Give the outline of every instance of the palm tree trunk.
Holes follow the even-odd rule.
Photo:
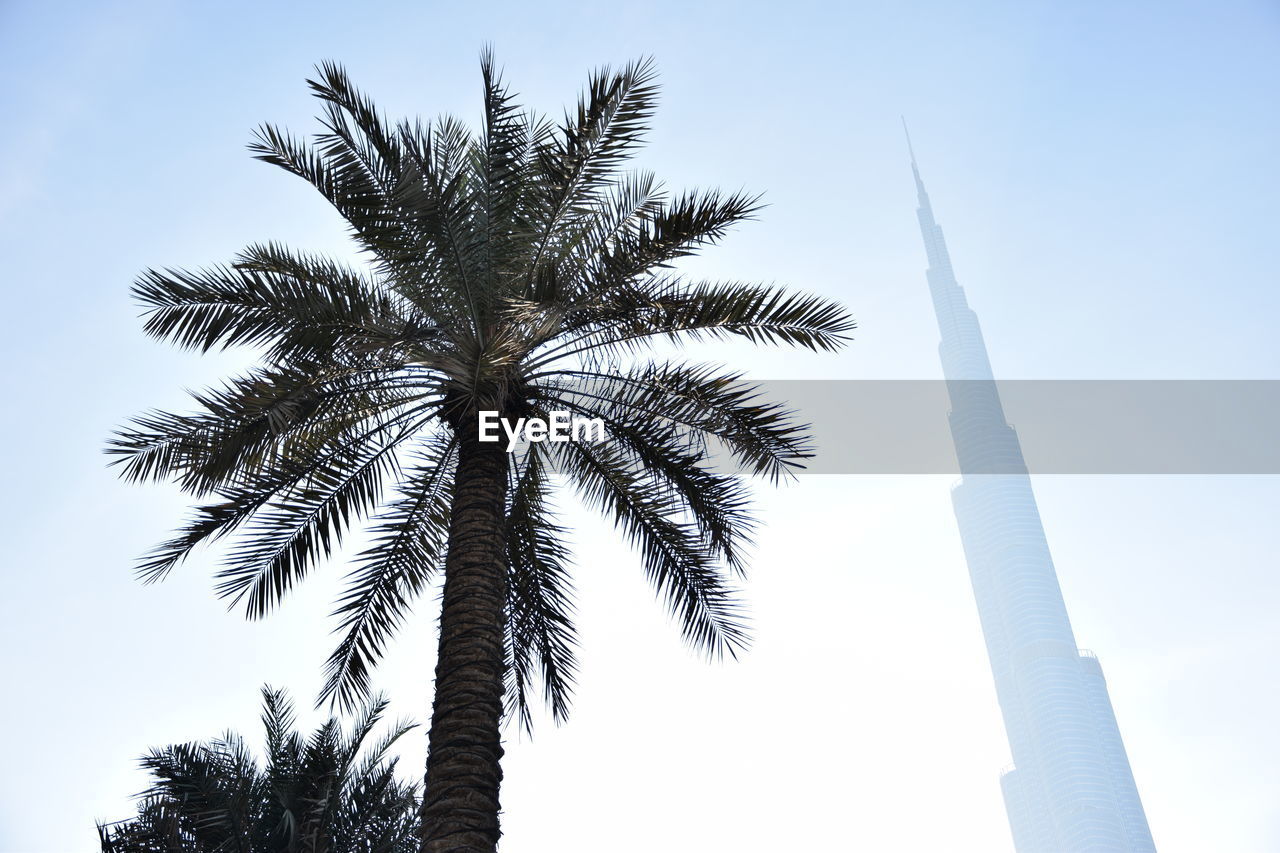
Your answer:
[[[446,556],[438,656],[422,812],[422,853],[494,853],[499,839],[499,789],[502,776],[500,725],[503,711],[505,611],[507,584],[504,521],[509,457],[500,443],[480,443],[474,431],[462,429]]]

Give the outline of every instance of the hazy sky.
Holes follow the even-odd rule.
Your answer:
[[[0,237],[5,305],[3,553],[4,757],[0,793],[0,852],[91,850],[94,818],[124,818],[144,780],[133,760],[148,747],[239,729],[256,738],[260,683],[288,687],[308,706],[331,642],[326,615],[341,567],[314,578],[275,617],[251,625],[212,597],[213,555],[200,555],[158,588],[134,582],[130,563],[183,515],[175,491],[122,486],[104,466],[101,445],[111,429],[148,406],[184,407],[183,389],[211,382],[244,359],[183,355],[143,338],[127,288],[143,267],[219,263],[250,242],[271,239],[346,254],[340,223],[314,191],[244,152],[251,127],[267,119],[309,132],[315,107],[303,82],[314,62],[336,58],[391,114],[479,113],[478,51],[492,42],[517,92],[548,113],[573,100],[588,68],[652,53],[662,71],[663,105],[643,161],[671,184],[765,191],[770,208],[695,266],[716,277],[776,280],[843,299],[861,322],[855,344],[836,358],[721,349],[719,356],[762,377],[936,378],[941,372],[899,116],[905,114],[959,277],[983,323],[997,376],[1009,378],[1277,378],[1276,196],[1280,188],[1280,7],[1268,2],[748,3],[307,3],[0,3]],[[809,477],[760,499],[763,527],[749,593],[758,642],[744,661],[710,667],[686,652],[644,583],[637,563],[604,524],[565,502],[578,547],[583,669],[574,719],[510,747],[504,793],[506,846],[515,851],[1010,851],[997,777],[1008,756],[944,477]],[[1035,485],[1079,642],[1100,655],[1156,841],[1163,853],[1280,850],[1280,691],[1276,686],[1280,478],[1041,478]],[[434,654],[434,601],[428,597],[379,676],[401,713],[423,718]],[[406,744],[406,769],[417,773],[422,740]]]

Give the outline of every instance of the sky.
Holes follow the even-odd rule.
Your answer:
[[[263,120],[310,132],[315,108],[303,82],[316,62],[335,58],[391,115],[480,114],[478,53],[490,43],[526,103],[553,115],[575,98],[589,68],[652,54],[662,74],[663,102],[641,162],[671,185],[763,191],[768,208],[689,269],[722,278],[775,281],[841,299],[860,322],[855,342],[838,357],[721,347],[714,355],[761,378],[937,379],[940,369],[900,117],[904,115],[959,277],[981,319],[997,377],[1024,379],[1277,379],[1275,201],[1279,187],[1280,7],[1268,2],[708,3],[195,3],[0,1],[0,246],[5,309],[0,532],[4,758],[0,772],[0,853],[92,850],[95,819],[125,818],[145,780],[134,760],[148,748],[238,729],[255,739],[261,683],[290,688],[305,709],[319,687],[341,565],[315,577],[270,619],[250,624],[213,597],[217,552],[198,555],[161,586],[142,587],[131,562],[181,519],[185,500],[173,489],[120,484],[100,451],[111,430],[148,407],[185,408],[186,393],[243,366],[243,353],[197,358],[145,339],[127,290],[143,268],[221,263],[251,241],[350,255],[338,219],[308,187],[246,154],[250,130]],[[504,791],[505,846],[513,850],[708,850],[1011,851],[996,778],[1009,759],[949,498],[952,477],[809,476],[758,496],[762,529],[747,590],[757,641],[743,661],[710,665],[689,654],[644,583],[637,561],[606,524],[565,499],[577,557],[583,669],[573,719],[510,741]],[[1034,484],[1078,640],[1100,656],[1154,836],[1163,853],[1260,853],[1280,849],[1280,692],[1275,683],[1279,477],[1043,477]],[[434,599],[426,597],[377,677],[401,715],[424,718],[434,655]],[[406,740],[403,766],[415,774],[423,743]]]

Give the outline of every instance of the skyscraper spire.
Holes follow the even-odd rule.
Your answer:
[[[948,418],[963,479],[953,492],[953,501],[1014,766],[1001,776],[1001,786],[1017,853],[1154,853],[1155,849],[1097,657],[1077,648],[1016,432],[1006,422],[978,320],[955,278],[941,228],[935,220],[908,135],[908,147],[919,199],[918,218],[929,264],[927,277],[940,333],[939,351],[952,408]]]
[[[932,212],[930,202],[921,177],[910,135],[904,116],[901,116],[902,124],[910,158],[910,163],[916,185],[919,208],[929,212],[930,221],[932,219]]]

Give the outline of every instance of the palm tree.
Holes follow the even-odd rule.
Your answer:
[[[195,414],[149,413],[115,436],[110,447],[128,480],[172,479],[201,502],[189,523],[140,562],[144,579],[160,579],[197,545],[237,531],[217,591],[260,618],[361,523],[372,531],[337,606],[341,639],[328,662],[323,700],[347,708],[368,693],[371,669],[420,592],[442,571],[443,587],[423,812],[423,851],[493,851],[498,843],[503,714],[530,724],[530,691],[540,690],[558,722],[568,711],[575,668],[570,561],[552,505],[553,489],[564,484],[612,519],[639,550],[644,570],[692,645],[710,655],[735,654],[748,639],[734,590],[752,527],[744,479],[712,465],[710,445],[724,447],[744,470],[775,481],[790,476],[809,454],[805,430],[783,406],[765,401],[732,370],[653,356],[655,343],[733,338],[831,351],[843,346],[853,325],[839,304],[759,284],[694,280],[673,270],[675,261],[713,243],[760,208],[756,198],[739,193],[664,191],[652,174],[629,168],[657,101],[654,69],[648,60],[594,72],[576,106],[559,124],[519,110],[487,51],[482,60],[484,119],[477,135],[452,118],[391,124],[335,64],[322,64],[310,86],[322,105],[322,130],[309,142],[268,124],[256,130],[253,154],[310,182],[344,218],[365,262],[358,268],[270,243],[250,246],[227,267],[145,272],[135,286],[149,335],[197,350],[250,345],[261,349],[260,366],[196,397]],[[480,440],[480,413],[498,412],[506,425],[559,412],[603,423],[606,441],[526,442],[509,453],[505,443]]]
[[[412,726],[400,722],[367,749],[364,743],[378,723],[388,703],[379,697],[364,708],[353,731],[346,735],[332,718],[306,740],[295,730],[292,706],[285,692],[263,688],[263,722],[266,733],[266,766],[260,769],[242,738],[232,732],[211,742],[176,745],[150,752],[141,763],[157,781],[141,796],[136,818],[99,826],[102,853],[348,853],[413,853],[418,849],[419,801],[415,786],[402,783],[395,778],[396,759],[387,757],[390,747]]]

